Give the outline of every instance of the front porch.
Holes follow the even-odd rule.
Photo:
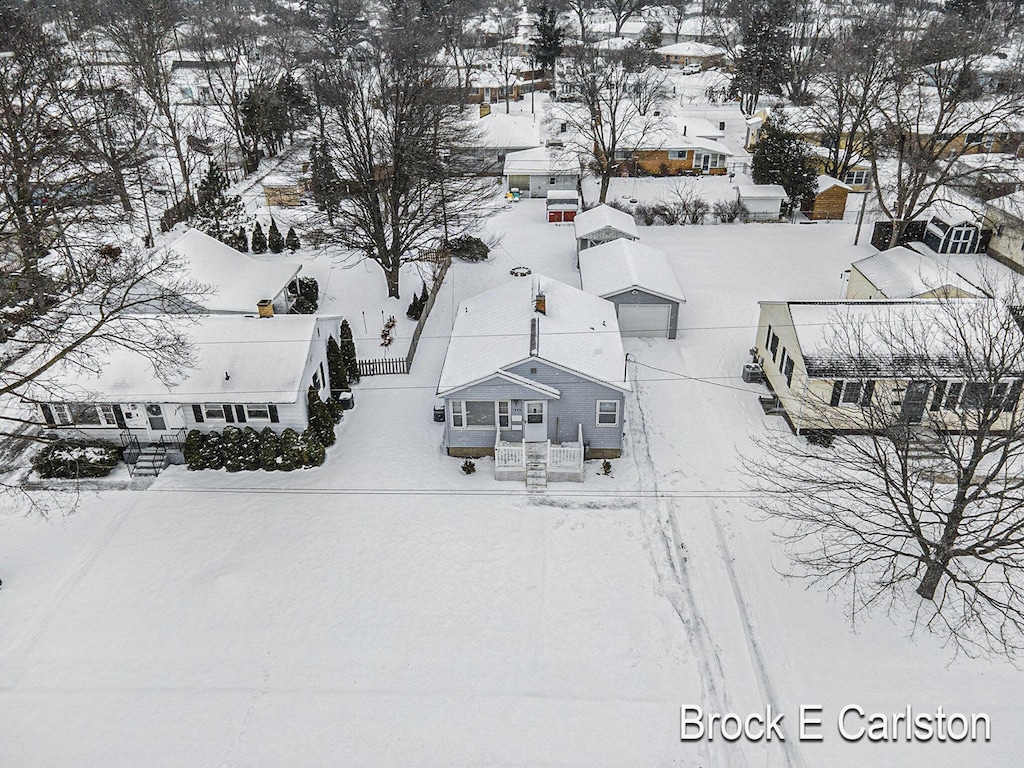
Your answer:
[[[495,459],[495,480],[525,481],[529,489],[542,490],[548,481],[561,482],[584,482],[584,458],[585,448],[582,436],[582,426],[579,424],[576,442],[554,443],[550,440],[530,442],[522,441],[501,441],[500,433],[496,434],[494,453]]]

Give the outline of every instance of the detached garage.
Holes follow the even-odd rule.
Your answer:
[[[686,301],[665,252],[634,241],[619,239],[583,250],[579,253],[582,289],[610,301],[615,305],[621,336],[626,337],[653,338],[677,338],[679,318],[679,305]]]

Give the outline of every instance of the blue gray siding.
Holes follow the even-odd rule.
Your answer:
[[[675,339],[677,334],[679,315],[679,303],[665,298],[648,293],[641,289],[637,289],[636,295],[629,291],[604,297],[616,305],[616,313],[618,317],[620,304],[671,304],[671,316],[669,334],[669,338]]]

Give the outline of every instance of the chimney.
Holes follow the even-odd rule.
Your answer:
[[[683,126],[683,135],[684,137],[687,136],[687,126],[685,123]]]
[[[535,311],[541,314],[546,314],[546,299],[545,295],[542,291],[538,291],[535,297],[534,304],[535,302]]]
[[[274,311],[273,304],[271,299],[264,299],[259,301],[257,305],[258,311],[258,316],[261,318],[269,318],[274,316]]]

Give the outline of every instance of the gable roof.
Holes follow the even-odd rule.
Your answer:
[[[655,52],[665,56],[680,56],[696,58],[719,56],[725,56],[727,53],[726,49],[705,43],[682,41],[657,48]]]
[[[913,298],[948,287],[974,295],[978,294],[974,287],[954,272],[942,266],[934,259],[903,246],[897,246],[852,263],[854,267],[889,299]]]
[[[438,384],[438,393],[445,393],[485,379],[498,372],[530,359],[540,360],[619,390],[628,391],[630,387],[624,376],[624,354],[614,307],[611,303],[576,288],[544,276],[535,275],[528,279],[512,278],[503,285],[468,299],[460,304]],[[538,290],[546,296],[546,314],[536,313],[534,301]],[[532,355],[532,326],[535,319],[538,327],[536,350]]]
[[[581,281],[584,290],[597,296],[606,297],[636,288],[661,297],[685,303],[685,298],[665,252],[636,241],[618,239],[583,250],[579,256]]]
[[[1024,222],[1024,189],[998,198],[987,201],[987,205]]]
[[[852,191],[852,187],[841,181],[840,180],[826,174],[822,174],[817,177],[816,184],[817,193],[821,193],[833,187],[839,187],[847,191]]]
[[[788,194],[783,186],[776,184],[746,184],[737,186],[741,198],[756,199],[788,199]]]
[[[603,204],[577,214],[574,220],[574,226],[575,236],[577,240],[584,238],[606,227],[610,227],[635,239],[639,237],[636,223],[631,214],[613,208],[607,205]]]
[[[277,256],[272,260],[257,260],[195,229],[190,229],[168,246],[181,258],[184,275],[198,282],[211,287],[212,291],[201,299],[204,308],[211,312],[251,313],[256,311],[257,303],[263,299],[274,299],[301,270],[301,265],[288,257]]]
[[[91,376],[70,365],[57,366],[38,382],[43,391],[52,386],[72,399],[77,395],[83,402],[220,403],[292,403],[305,394],[300,389],[311,346],[318,339],[325,344],[329,333],[340,324],[341,317],[308,315],[278,315],[271,318],[259,318],[253,315],[208,315],[193,317],[178,315],[149,315],[136,321],[172,326],[191,338],[193,367],[182,369],[181,379],[169,385],[161,381],[146,358],[135,350],[113,345],[105,357],[102,369]]]

